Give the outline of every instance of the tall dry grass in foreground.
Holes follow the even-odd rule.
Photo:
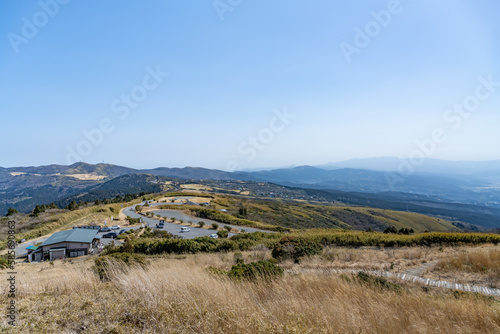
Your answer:
[[[234,282],[211,274],[205,269],[209,266],[227,267],[230,256],[204,254],[191,256],[181,259],[154,259],[146,270],[136,267],[124,272],[119,268],[112,269],[112,282],[102,283],[94,276],[89,274],[90,261],[80,264],[57,263],[54,267],[48,266],[21,267],[24,272],[18,289],[23,290],[42,279],[41,286],[48,293],[23,295],[19,297],[20,323],[14,332],[19,333],[213,333],[452,333],[500,333],[500,309],[497,303],[474,297],[455,298],[452,294],[427,294],[418,290],[397,293],[346,281],[338,276],[312,275],[302,276],[287,276],[283,279],[273,283]],[[1,300],[3,309],[6,302],[4,295]]]

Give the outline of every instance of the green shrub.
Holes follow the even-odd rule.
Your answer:
[[[234,242],[237,244],[237,248],[242,251],[247,251],[251,249],[251,247],[255,245],[255,242],[251,240],[242,239]]]
[[[213,267],[208,267],[207,269],[210,273],[215,275],[218,276],[227,276],[228,272],[224,270]]]
[[[127,216],[126,220],[128,221],[130,225],[140,224],[138,223],[140,223],[140,219],[138,218],[132,218]]]
[[[0,269],[4,269],[8,267],[9,266],[9,262],[7,258],[4,256],[0,256]]]
[[[212,223],[211,227],[213,228],[211,229],[217,230],[219,226],[217,223]]]
[[[121,252],[118,252],[107,255],[111,258],[122,261],[127,265],[138,264],[144,267],[148,264],[148,262],[144,256],[139,254],[134,254]]]
[[[10,206],[6,215],[7,216],[11,216],[19,212],[18,211],[18,210],[15,209],[11,207]]]
[[[323,247],[321,244],[315,241],[301,237],[289,236],[283,238],[273,247],[272,254],[273,257],[279,260],[288,259],[286,258],[292,259],[297,263],[303,256],[309,256],[321,254]]]
[[[205,222],[201,221],[199,221],[198,224],[200,228],[204,228],[203,227],[205,224]]]
[[[147,230],[139,237],[144,238],[165,238],[169,239],[170,238],[174,238],[178,237],[173,235],[173,234],[168,232],[168,231],[156,229],[149,229],[151,230]]]
[[[252,281],[260,279],[267,281],[271,281],[283,277],[284,273],[284,269],[269,261],[263,261],[253,262],[245,264],[242,259],[238,259],[237,264],[232,266],[231,270],[228,272],[228,276],[232,279],[237,280],[250,280]]]
[[[217,232],[218,237],[221,238],[227,238],[229,233],[227,230],[221,230]]]
[[[227,225],[225,225],[224,228],[225,229],[229,232],[231,232],[232,229],[233,228]]]
[[[230,252],[238,250],[238,245],[233,241],[229,239],[219,239],[216,246],[215,251],[218,252]]]
[[[233,260],[237,265],[238,261],[243,260],[243,254],[240,252],[235,252],[233,255]]]

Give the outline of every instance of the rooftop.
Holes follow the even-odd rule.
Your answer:
[[[99,230],[87,229],[73,229],[71,230],[67,230],[55,233],[42,243],[40,246],[45,246],[62,242],[71,242],[90,243],[92,242]]]

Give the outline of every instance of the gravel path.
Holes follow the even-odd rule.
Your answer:
[[[439,262],[436,259],[435,261],[431,261],[423,264],[417,267],[409,269],[403,272],[403,273],[415,276],[419,276],[426,272],[426,270],[431,269]]]

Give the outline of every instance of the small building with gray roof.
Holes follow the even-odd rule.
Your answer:
[[[51,261],[64,258],[81,256],[91,254],[98,245],[100,240],[97,236],[98,230],[90,229],[72,229],[55,233],[43,242],[33,253],[32,258],[34,261],[47,259]]]

